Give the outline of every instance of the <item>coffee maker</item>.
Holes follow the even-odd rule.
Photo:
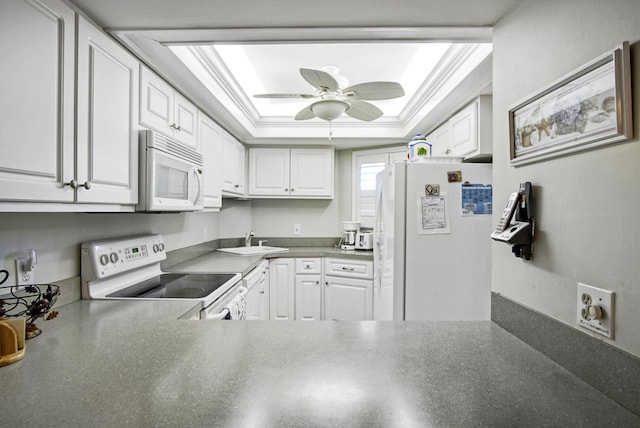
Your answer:
[[[358,234],[360,227],[360,222],[356,221],[344,221],[343,224],[344,231],[344,235],[342,239],[341,249],[348,250],[354,250],[356,246],[356,235]]]

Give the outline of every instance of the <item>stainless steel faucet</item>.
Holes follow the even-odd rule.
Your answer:
[[[251,245],[251,238],[256,235],[255,234],[253,230],[250,230],[245,236],[245,245],[246,247],[250,247]]]

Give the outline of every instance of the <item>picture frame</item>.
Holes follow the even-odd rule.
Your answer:
[[[633,123],[631,99],[631,79],[629,43],[624,41],[621,45],[513,105],[509,110],[510,157],[512,166],[517,166],[589,149],[633,138]]]

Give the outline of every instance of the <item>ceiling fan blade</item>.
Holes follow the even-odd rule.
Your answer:
[[[299,111],[295,117],[295,120],[307,120],[316,117],[315,113],[311,110],[310,106],[308,106]]]
[[[343,90],[343,95],[348,97],[349,99],[368,100],[382,100],[391,99],[404,96],[404,91],[401,85],[396,82],[385,82],[381,81],[379,82],[370,82],[353,85]]]
[[[305,80],[310,84],[321,91],[326,92],[334,92],[338,90],[339,86],[337,80],[328,73],[320,70],[315,70],[311,69],[301,68],[300,73]]]
[[[302,98],[307,99],[316,97],[316,95],[310,94],[283,93],[269,93],[265,94],[254,94],[253,97],[258,98],[279,99],[298,98]]]
[[[363,101],[355,100],[349,100],[350,108],[345,111],[346,114],[356,119],[366,121],[371,121],[376,119],[382,116],[383,112],[377,107],[372,104]]]

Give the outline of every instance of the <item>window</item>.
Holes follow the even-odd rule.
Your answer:
[[[354,151],[352,155],[353,185],[352,184],[353,193],[352,219],[360,221],[362,227],[373,227],[375,219],[376,189],[376,175],[392,163],[397,161],[406,159],[406,146],[404,146],[382,149],[359,151]]]

